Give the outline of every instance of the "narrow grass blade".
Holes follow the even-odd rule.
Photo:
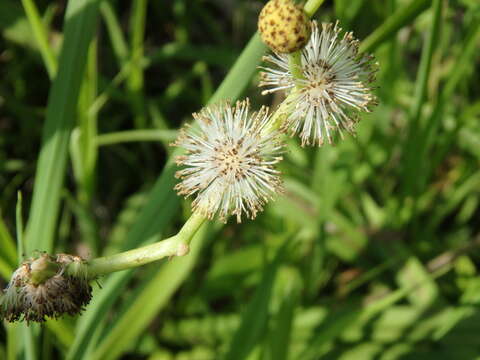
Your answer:
[[[80,187],[78,195],[78,199],[81,204],[87,208],[89,207],[93,196],[95,185],[95,171],[98,155],[98,151],[96,143],[97,129],[97,113],[88,111],[97,97],[98,80],[97,55],[98,57],[97,41],[95,38],[91,43],[88,53],[88,58],[84,82],[81,90],[79,102],[79,127],[80,133],[79,138],[79,142],[81,161],[81,171],[79,181]]]
[[[312,17],[325,0],[308,0],[304,7],[304,10],[309,17]]]
[[[218,88],[208,103],[212,104],[224,99],[235,99],[239,97],[256,71],[257,71],[256,66],[266,49],[265,45],[262,42],[258,33],[256,33],[250,40],[246,47],[222,83]]]
[[[100,10],[108,32],[117,61],[120,67],[122,67],[126,61],[128,56],[128,48],[126,42],[122,33],[119,21],[110,2],[106,1],[103,1],[100,6]]]
[[[17,360],[19,351],[19,341],[21,338],[19,335],[21,325],[18,323],[8,323],[4,322],[7,337],[6,338],[7,356],[7,360]]]
[[[411,194],[417,182],[416,177],[410,175],[416,171],[412,166],[418,165],[415,159],[418,155],[418,150],[421,146],[423,139],[421,131],[420,117],[426,94],[428,81],[429,79],[432,59],[440,34],[440,30],[442,7],[442,1],[435,0],[432,6],[432,26],[429,34],[422,51],[422,55],[417,75],[414,102],[411,109],[411,115],[409,125],[407,141],[405,147],[405,158],[402,163],[404,164],[403,175],[405,190],[405,194]]]
[[[34,360],[38,359],[36,339],[35,334],[34,336],[36,326],[32,325],[28,325],[24,322],[20,324],[20,326],[22,333],[22,339],[24,347],[24,360]]]
[[[43,23],[42,19],[36,6],[34,0],[22,0],[22,3],[29,22],[31,26],[33,35],[37,41],[43,61],[47,70],[50,79],[54,79],[57,69],[57,60],[48,40],[48,32]]]
[[[17,263],[17,253],[14,241],[8,229],[1,216],[0,217],[0,255],[4,262],[13,268]]]
[[[417,74],[415,89],[414,102],[411,111],[411,118],[414,124],[418,121],[425,98],[427,94],[427,89],[428,81],[430,77],[432,58],[440,36],[442,16],[442,1],[434,0],[432,6],[432,23],[431,28],[423,48],[420,63]]]
[[[273,261],[265,269],[261,280],[252,299],[243,313],[240,325],[234,335],[229,347],[229,349],[224,358],[226,360],[236,360],[247,359],[249,355],[254,348],[263,337],[265,332],[269,315],[269,307],[272,290],[277,271],[289,243],[287,240],[287,243],[279,249]]]
[[[33,360],[37,359],[37,350],[35,333],[36,327],[27,325],[29,324],[24,322],[20,324],[20,329],[22,333],[21,341],[23,346],[24,352],[24,360]],[[18,264],[22,263],[25,256],[24,251],[25,247],[24,238],[23,215],[22,214],[22,196],[19,191],[17,195],[16,216],[16,226],[17,244]]]
[[[408,24],[427,8],[430,4],[432,0],[413,0],[406,6],[401,8],[390,17],[361,43],[359,51],[360,53],[373,51],[386,40],[398,31],[399,29]]]
[[[127,84],[131,105],[135,115],[134,123],[137,128],[144,128],[146,124],[145,108],[143,92],[144,80],[142,61],[144,49],[144,44],[143,46],[146,20],[147,4],[147,0],[134,0],[132,3],[132,10],[130,31],[131,33],[131,70],[127,80]]]
[[[86,62],[88,48],[94,33],[98,9],[98,0],[71,0],[68,5],[65,20],[64,40],[59,60],[58,72],[51,89],[49,96],[41,149],[37,167],[37,171],[30,215],[27,227],[27,255],[35,249],[39,250],[52,251],[53,243],[59,208],[61,191],[65,174],[70,135],[75,119],[78,96]]]
[[[22,212],[23,210],[22,197],[21,192],[17,193],[16,217],[16,225],[17,247],[17,258],[18,264],[21,264],[23,260],[25,255],[24,251],[25,251],[24,235],[23,216]]]

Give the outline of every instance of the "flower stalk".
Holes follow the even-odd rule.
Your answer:
[[[303,76],[302,68],[301,49],[289,54],[289,65],[290,71],[293,77],[299,79],[304,79],[304,74]],[[325,0],[308,0],[303,9],[303,10],[310,19],[315,13],[324,1]]]
[[[288,58],[289,64],[289,69],[293,77],[297,79],[303,79],[305,78],[303,74],[302,67],[302,57],[301,50],[298,50],[293,53],[289,54]]]
[[[189,250],[189,245],[192,239],[206,219],[204,216],[194,212],[177,234],[171,237],[146,246],[123,252],[118,254],[93,259],[84,264],[89,278],[95,278],[101,275],[105,275],[114,272],[136,267],[150,263],[166,257],[181,256],[188,254]]]
[[[304,8],[304,10],[308,17],[309,16],[311,18],[322,4],[325,0],[309,0],[305,3]]]

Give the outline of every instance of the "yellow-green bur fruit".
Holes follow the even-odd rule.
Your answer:
[[[309,39],[311,30],[310,20],[301,7],[297,6],[292,0],[271,0],[263,8],[259,16],[258,27],[262,40],[274,51],[280,53],[291,53],[303,47]]]

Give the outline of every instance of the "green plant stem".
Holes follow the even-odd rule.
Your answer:
[[[93,278],[102,275],[143,265],[166,257],[175,256],[182,256],[188,253],[189,244],[195,234],[207,218],[194,212],[178,233],[171,237],[157,242],[153,244],[109,256],[97,258],[92,260],[87,263],[88,277]]]
[[[391,16],[365,39],[362,42],[359,49],[359,53],[372,52],[389,37],[396,33],[399,29],[407,24],[410,24],[412,20],[425,10],[431,4],[431,0],[416,0],[414,1],[410,1],[407,6],[402,7]]]
[[[419,148],[425,139],[422,130],[425,126],[424,122],[421,116],[422,108],[427,94],[428,82],[430,78],[431,67],[434,51],[438,45],[438,41],[440,34],[442,19],[442,0],[434,0],[432,4],[432,25],[426,41],[423,46],[421,59],[417,74],[414,101],[411,109],[407,140],[405,148],[404,173],[405,184],[404,185],[406,195],[414,195],[414,191],[418,191],[418,179],[409,175],[418,172],[414,168],[420,164],[418,161]]]
[[[325,1],[323,0],[310,0],[305,4],[304,9],[305,13],[310,17],[311,17],[315,14],[318,9],[322,4]]]
[[[35,250],[51,252],[53,248],[62,190],[66,171],[69,141],[76,116],[78,97],[86,63],[86,54],[94,33],[96,26],[98,0],[76,0],[68,3],[65,18],[64,40],[58,63],[58,70],[49,93],[45,122],[43,126],[43,135],[41,148],[37,163],[37,168],[29,218],[28,220],[25,239],[26,253],[30,254]]]
[[[297,93],[297,89],[296,88],[291,91],[285,100],[280,104],[272,115],[271,118],[271,126],[270,128],[266,128],[265,131],[270,131],[273,129],[279,129],[283,121],[282,115],[286,115],[290,113],[291,113],[291,108],[292,104],[290,100],[294,98],[295,97]]]
[[[142,141],[156,141],[169,142],[174,141],[178,134],[177,130],[164,130],[148,129],[146,130],[130,130],[110,133],[97,136],[97,145],[99,146],[112,145],[120,143]]]
[[[294,52],[289,55],[289,69],[293,77],[299,79],[303,79],[304,77],[302,70],[302,61],[301,50],[299,50]]]
[[[130,100],[135,116],[134,120],[136,128],[144,128],[146,124],[146,119],[145,108],[143,100],[144,75],[143,72],[142,61],[144,50],[144,46],[143,41],[145,32],[147,8],[147,0],[137,0],[133,2],[131,22],[131,52],[132,68],[127,80],[127,84],[130,95]]]
[[[304,78],[301,65],[302,65],[301,58],[301,49],[289,54],[289,68],[292,75],[295,78],[301,79]],[[308,17],[312,17],[324,1],[325,0],[308,0],[304,7],[304,10]]]

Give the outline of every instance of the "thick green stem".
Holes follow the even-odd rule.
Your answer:
[[[194,213],[183,226],[179,233],[171,237],[146,246],[109,256],[97,258],[90,261],[86,264],[88,273],[88,277],[93,278],[97,276],[102,275],[143,265],[166,257],[175,256],[182,256],[187,254],[189,249],[189,244],[195,234],[206,219],[201,215]]]
[[[301,49],[289,54],[289,69],[293,77],[297,79],[303,79],[305,78],[302,71],[302,57],[301,53],[302,51]],[[310,19],[315,13],[324,1],[325,0],[308,0],[304,7],[304,11],[307,15]]]
[[[264,131],[267,132],[271,131],[273,129],[278,129],[280,128],[283,121],[283,117],[281,116],[287,116],[285,115],[291,113],[292,109],[292,104],[289,100],[295,97],[296,95],[297,89],[293,89],[286,98],[275,111],[272,115],[271,118],[271,125],[270,127],[265,129]]]
[[[322,4],[325,1],[323,0],[310,0],[305,4],[304,9],[305,13],[310,17],[311,17],[315,14],[318,9]]]

